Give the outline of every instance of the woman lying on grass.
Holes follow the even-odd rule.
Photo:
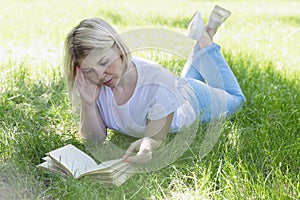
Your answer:
[[[196,12],[188,27],[188,37],[195,39],[197,43],[184,67],[180,78],[175,77],[165,68],[151,61],[131,56],[128,49],[111,25],[99,18],[85,19],[69,33],[66,39],[65,53],[65,67],[69,90],[72,92],[74,85],[80,94],[81,102],[81,124],[80,133],[83,138],[92,141],[103,142],[107,135],[107,127],[121,133],[139,138],[137,141],[133,142],[124,155],[124,160],[132,162],[138,162],[144,154],[150,153],[161,145],[169,132],[175,132],[191,124],[199,117],[204,122],[232,113],[241,105],[245,98],[235,77],[228,65],[220,53],[220,47],[212,41],[218,27],[229,17],[230,12],[216,5],[210,15],[208,23],[205,27],[200,13]],[[134,150],[138,150],[137,156],[130,156]]]

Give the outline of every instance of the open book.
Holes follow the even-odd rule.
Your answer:
[[[109,183],[117,185],[121,185],[132,175],[133,171],[133,167],[127,162],[122,161],[122,159],[119,159],[102,162],[101,164],[97,164],[91,157],[74,146],[70,144],[52,151],[46,154],[46,157],[43,158],[44,162],[36,166],[44,169],[49,170],[48,171],[62,175],[63,177],[72,176],[77,179],[86,176],[93,178],[98,179],[105,183]]]

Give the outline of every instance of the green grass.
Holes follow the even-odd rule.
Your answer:
[[[300,199],[300,136],[300,86],[299,79],[300,75],[299,41],[300,1],[228,1],[224,3],[216,1],[182,1],[178,0],[162,1],[124,1],[118,0],[106,2],[89,0],[84,3],[80,1],[1,1],[0,14],[0,99],[0,199]],[[108,187],[89,179],[75,180],[71,178],[66,180],[58,176],[36,169],[35,165],[39,163],[46,152],[67,144],[71,143],[84,150],[85,146],[77,135],[78,125],[78,116],[73,114],[67,94],[66,87],[61,71],[62,55],[62,46],[66,33],[83,18],[94,16],[103,17],[113,24],[120,32],[142,27],[157,27],[166,28],[183,33],[190,17],[197,8],[201,11],[205,21],[213,5],[218,3],[232,10],[232,15],[220,29],[215,41],[223,46],[222,52],[236,75],[247,99],[246,105],[233,116],[225,121],[222,133],[212,151],[204,157],[198,156],[206,127],[201,125],[199,131],[189,148],[178,160],[158,171],[133,175],[127,183],[119,187]],[[180,58],[168,55],[164,56],[155,51],[144,51],[144,56],[155,60],[177,72],[184,61]],[[110,133],[111,141],[125,148],[133,140],[117,133]]]

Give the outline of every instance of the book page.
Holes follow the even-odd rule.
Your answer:
[[[73,174],[74,177],[76,177],[83,173],[88,169],[97,166],[97,163],[90,157],[85,153],[80,150],[74,146],[70,144],[50,152],[47,154],[55,163],[57,165],[61,166],[65,171],[69,171],[69,173]]]
[[[126,182],[134,173],[134,167],[130,165],[129,165],[122,171],[115,171],[114,174],[109,175],[93,173],[91,174],[89,174],[89,178],[95,179],[97,180],[101,180],[101,182],[108,184],[113,184],[117,186],[119,186]]]
[[[120,175],[115,178],[112,182],[114,184],[118,186],[119,186],[126,182],[133,174],[134,173],[121,173]],[[134,170],[133,169],[129,170],[129,171],[133,172]]]
[[[50,172],[58,174],[64,177],[68,177],[66,176],[71,175],[66,173],[61,169],[61,168],[51,162],[46,162],[48,161],[44,162],[38,165],[37,166],[46,170]]]
[[[115,160],[111,160],[103,162],[100,164],[96,166],[89,168],[82,176],[89,174],[113,174],[114,172],[121,171],[125,171],[123,170],[127,168],[129,164],[130,163],[122,161],[122,159],[117,159]]]

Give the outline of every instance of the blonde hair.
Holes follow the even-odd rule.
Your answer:
[[[65,41],[64,54],[64,69],[70,98],[72,99],[72,93],[74,85],[74,80],[76,73],[76,69],[75,69],[79,59],[83,59],[87,56],[94,51],[101,50],[107,50],[112,48],[115,44],[121,53],[121,57],[127,69],[128,69],[130,61],[131,56],[129,51],[127,47],[121,39],[119,35],[116,31],[110,24],[103,20],[99,18],[90,18],[82,21],[75,27],[71,31],[67,36]]]

